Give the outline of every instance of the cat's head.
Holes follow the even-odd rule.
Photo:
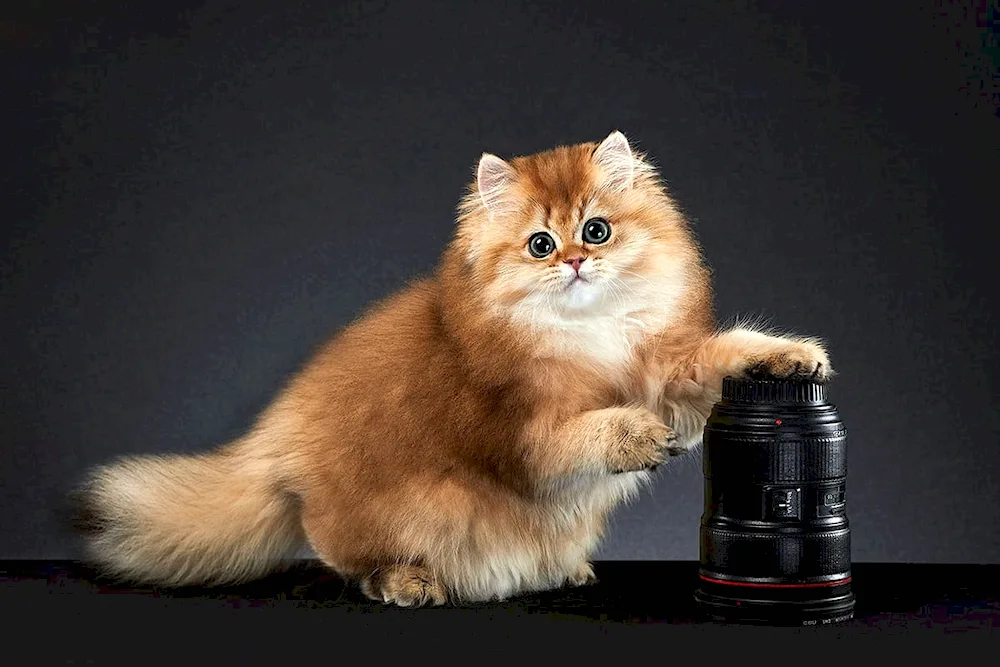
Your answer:
[[[537,154],[505,160],[487,152],[479,161],[476,178],[461,206],[455,247],[466,263],[469,286],[497,311],[532,324],[557,326],[599,316],[626,317],[636,312],[662,310],[664,315],[681,298],[697,254],[683,218],[672,204],[649,161],[635,152],[622,132],[614,132],[601,142],[563,146]]]

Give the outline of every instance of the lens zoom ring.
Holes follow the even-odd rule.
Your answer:
[[[701,531],[701,565],[706,569],[730,576],[760,578],[805,578],[839,574],[851,570],[850,529],[818,533],[768,534],[734,531],[705,525]]]
[[[732,436],[728,434],[713,438],[710,431],[705,431],[704,468],[705,475],[714,479],[733,478],[757,483],[811,481],[846,477],[847,472],[846,441],[846,431],[836,433],[831,437],[801,439],[792,441]]]

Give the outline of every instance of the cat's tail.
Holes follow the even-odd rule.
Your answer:
[[[276,461],[253,455],[245,443],[239,442],[205,455],[132,456],[92,470],[83,484],[72,493],[78,529],[82,530],[89,562],[110,576],[134,582],[173,586],[229,584],[251,580],[274,570],[284,558],[293,556],[303,539],[296,498],[282,490]]]

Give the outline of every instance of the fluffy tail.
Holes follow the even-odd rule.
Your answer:
[[[290,557],[303,542],[297,500],[280,489],[273,462],[252,457],[236,446],[200,456],[134,456],[94,469],[74,496],[77,507],[78,527],[84,530],[84,540],[90,562],[112,576],[137,582],[175,586],[237,583],[257,578],[275,569],[283,558]]]

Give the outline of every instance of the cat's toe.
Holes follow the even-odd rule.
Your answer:
[[[394,565],[375,572],[361,582],[362,592],[372,600],[404,607],[421,607],[427,605],[444,605],[448,599],[445,589],[429,570],[420,566]]]
[[[793,343],[787,347],[765,355],[748,359],[743,371],[744,376],[751,379],[780,379],[825,382],[834,374],[826,353],[818,345],[807,343]]]
[[[568,579],[569,586],[584,586],[593,584],[597,582],[597,578],[595,574],[591,563],[587,562],[581,565]]]

